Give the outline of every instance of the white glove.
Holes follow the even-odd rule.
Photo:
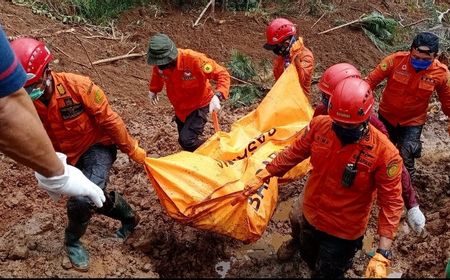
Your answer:
[[[93,183],[77,168],[66,163],[67,156],[64,154],[56,152],[58,157],[64,165],[64,174],[62,175],[50,177],[48,178],[36,172],[35,175],[38,181],[38,185],[49,193],[50,197],[56,201],[59,201],[60,195],[75,196],[87,196],[97,207],[102,208],[105,197],[102,189]]]
[[[157,104],[159,100],[159,99],[158,95],[150,91],[149,91],[148,95],[150,100],[153,105],[157,105]]]
[[[419,206],[416,206],[408,210],[407,215],[407,220],[409,225],[415,232],[419,233],[424,229],[425,223],[425,217],[424,215],[419,208]]]
[[[212,113],[214,111],[218,112],[221,108],[220,101],[218,97],[219,96],[214,95],[211,100],[209,106],[209,112]]]

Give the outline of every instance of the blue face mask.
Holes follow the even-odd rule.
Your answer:
[[[424,60],[416,59],[411,57],[411,64],[413,68],[417,71],[425,70],[432,64],[432,60]]]
[[[333,122],[332,124],[332,128],[343,145],[355,143],[362,138],[365,133],[367,130],[367,124],[364,124],[354,128],[345,128],[341,126],[340,126]]]

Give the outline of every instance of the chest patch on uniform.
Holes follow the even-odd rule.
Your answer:
[[[103,98],[103,95],[99,89],[97,89],[94,94],[94,102],[98,104],[100,104],[103,100],[104,96]]]
[[[69,98],[64,100],[66,106],[62,108],[60,108],[60,112],[63,119],[64,120],[65,120],[77,117],[78,116],[84,111],[81,103],[75,104],[71,98]]]
[[[387,69],[387,62],[382,62],[380,65],[380,67],[382,71],[386,71]]]
[[[182,79],[185,80],[194,80],[195,78],[190,70],[184,70]]]
[[[395,176],[399,173],[400,168],[399,163],[398,161],[391,161],[387,166],[387,175],[390,179],[391,178]]]
[[[205,63],[202,67],[203,72],[207,73],[208,74],[212,72],[213,70],[213,66],[209,63]]]
[[[64,86],[62,84],[58,84],[57,86],[56,84],[56,88],[58,92],[61,96],[65,95],[66,93]]]

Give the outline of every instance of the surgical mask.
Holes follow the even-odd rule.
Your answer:
[[[332,124],[332,128],[336,135],[343,145],[355,143],[363,137],[367,130],[367,123],[365,123],[357,127],[353,128],[345,128],[333,122]]]
[[[34,101],[40,98],[44,93],[44,89],[38,88],[27,87],[26,90],[28,94],[32,100],[33,101]]]
[[[322,93],[322,104],[327,108],[328,108],[329,100],[329,98],[330,96],[324,93]]]
[[[25,89],[32,100],[33,101],[37,100],[38,99],[44,94],[45,90],[46,87],[50,86],[51,82],[50,79],[46,79],[45,82],[45,87],[43,88],[39,87],[41,86],[36,87],[32,85],[25,88]]]
[[[432,60],[426,60],[416,59],[412,57],[411,58],[411,64],[413,68],[417,71],[425,70],[432,64]]]

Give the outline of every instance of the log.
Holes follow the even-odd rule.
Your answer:
[[[206,11],[209,7],[215,0],[212,0],[208,2],[208,3],[203,10],[193,25],[193,27],[197,26],[198,24],[198,23]]]
[[[103,59],[92,62],[92,65],[94,65],[111,62],[127,58],[136,57],[141,57],[146,55],[148,53],[144,52],[140,52],[142,53],[133,53],[119,56]]]
[[[324,34],[334,30],[339,29],[346,26],[350,25],[354,23],[360,22],[362,20],[360,19],[356,19],[358,20],[354,20],[350,22],[348,22],[346,23],[335,27],[324,31],[319,32],[318,34]]]

